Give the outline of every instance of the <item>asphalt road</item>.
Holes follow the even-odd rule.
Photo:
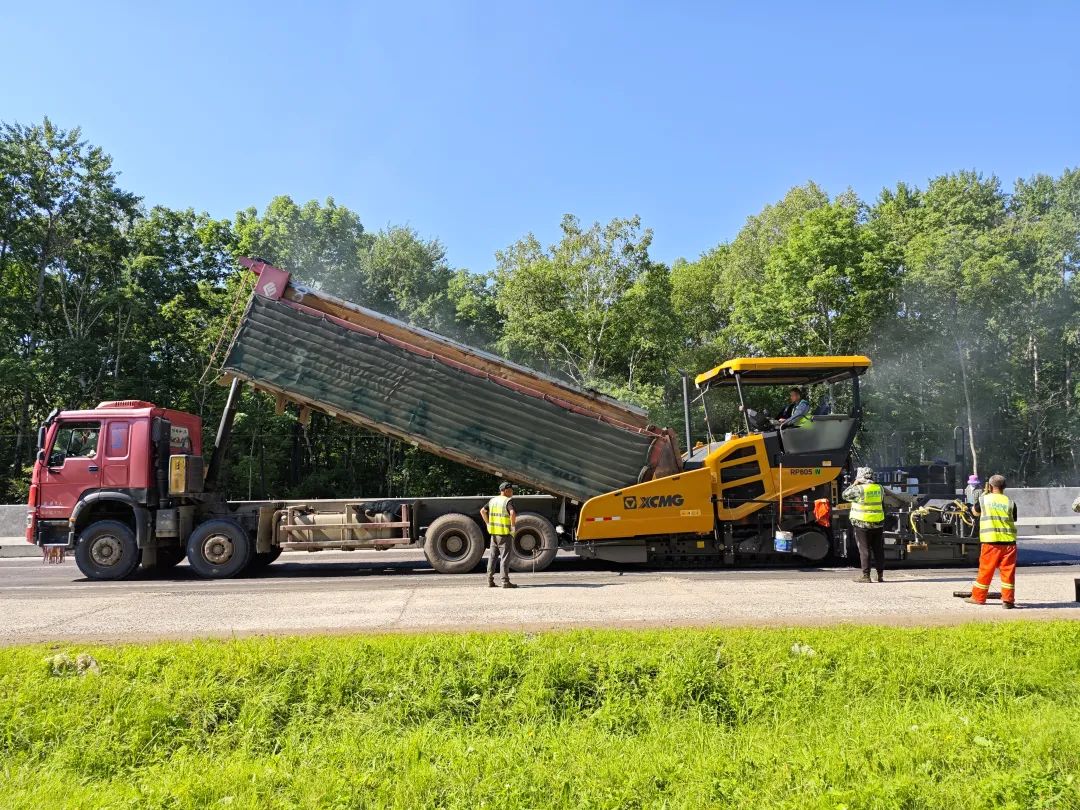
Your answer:
[[[288,554],[260,575],[229,580],[201,581],[183,564],[168,578],[138,578],[115,583],[86,581],[70,559],[61,565],[44,565],[40,559],[0,559],[0,644],[46,641],[136,640],[325,632],[400,632],[505,629],[535,630],[580,627],[642,627],[700,625],[796,625],[844,622],[899,624],[931,624],[1010,619],[1080,619],[1080,604],[1074,601],[1074,579],[1080,578],[1080,565],[1023,567],[1018,574],[1018,611],[1003,611],[999,604],[975,608],[951,596],[952,591],[971,587],[971,568],[921,569],[890,572],[884,584],[854,584],[852,569],[751,569],[699,571],[645,571],[589,565],[568,554],[543,573],[517,575],[518,590],[487,589],[483,573],[447,577],[431,570],[418,552]]]

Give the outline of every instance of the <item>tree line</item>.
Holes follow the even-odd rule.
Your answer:
[[[1077,362],[1080,349],[1080,170],[1019,180],[1008,188],[996,177],[965,170],[931,179],[923,189],[901,182],[867,203],[849,190],[834,197],[810,182],[749,218],[737,235],[694,259],[665,264],[650,256],[652,233],[636,216],[588,225],[567,214],[554,245],[528,234],[496,253],[491,269],[452,268],[441,242],[402,225],[369,232],[354,212],[330,199],[299,204],[285,195],[227,218],[151,205],[120,184],[111,158],[103,149],[46,119],[41,123],[0,125],[0,494],[7,502],[24,497],[38,424],[53,407],[75,408],[108,399],[138,398],[200,414],[210,434],[225,397],[214,368],[251,285],[234,258],[257,255],[338,296],[641,405],[661,424],[681,425],[680,370],[702,371],[734,356],[780,354],[868,354],[875,363],[865,383],[866,421],[857,446],[861,458],[879,466],[961,456],[980,472],[1001,471],[1028,485],[1074,483],[1080,478]],[[228,488],[235,497],[462,494],[489,490],[489,477],[379,436],[318,416],[305,428],[292,411],[276,416],[271,400],[247,391],[236,423]],[[731,402],[713,413],[715,430],[736,428],[736,412]]]

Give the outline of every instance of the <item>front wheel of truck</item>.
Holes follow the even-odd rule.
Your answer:
[[[467,573],[473,570],[483,557],[485,545],[483,533],[475,520],[464,514],[451,513],[443,515],[432,521],[425,534],[424,552],[429,562],[437,572],[450,574]]]
[[[241,526],[231,520],[223,519],[213,519],[205,522],[196,527],[187,540],[187,557],[189,563],[199,576],[206,578],[229,578],[237,575],[247,566],[252,554],[252,544],[247,534]]]
[[[140,554],[133,531],[126,524],[113,520],[103,520],[91,524],[83,530],[79,537],[75,553],[76,562],[79,569],[89,580],[118,580],[130,576],[137,568],[140,562]]]

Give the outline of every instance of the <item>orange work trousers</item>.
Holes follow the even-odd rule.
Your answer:
[[[979,603],[985,603],[995,570],[1000,571],[1002,602],[1011,603],[1015,601],[1015,574],[1017,547],[1015,543],[982,543],[977,577],[972,590],[972,599]]]

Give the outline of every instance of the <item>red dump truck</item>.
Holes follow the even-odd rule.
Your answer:
[[[434,568],[445,573],[469,571],[481,560],[487,540],[478,514],[487,496],[439,498],[367,498],[327,500],[227,501],[217,488],[242,382],[274,395],[280,410],[294,402],[304,423],[313,409],[400,438],[436,453],[550,494],[516,497],[520,517],[512,548],[512,566],[518,570],[542,570],[571,539],[565,532],[580,502],[607,490],[677,470],[680,454],[674,434],[649,425],[642,411],[297,284],[284,272],[261,262],[243,260],[258,276],[254,293],[221,369],[232,384],[214,445],[204,463],[202,428],[198,417],[138,400],[104,402],[90,410],[54,411],[40,429],[30,489],[26,540],[56,551],[73,551],[80,570],[91,579],[122,579],[140,568],[166,570],[185,558],[202,577],[224,577],[269,564],[285,550],[422,548]]]

